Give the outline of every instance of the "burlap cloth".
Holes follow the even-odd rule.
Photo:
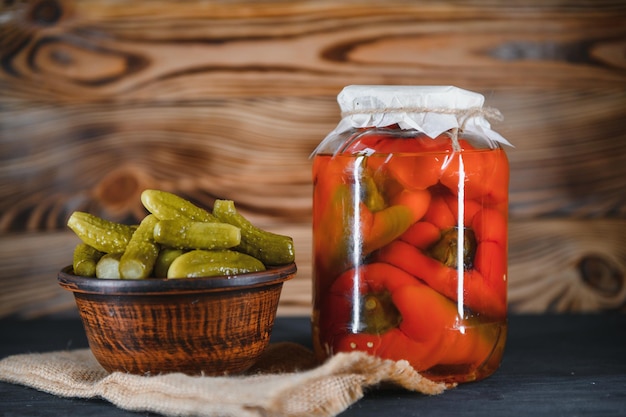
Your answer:
[[[27,386],[62,397],[91,398],[102,398],[125,410],[156,412],[165,416],[250,417],[304,416],[309,417],[335,416],[364,396],[364,390],[382,385],[390,385],[429,395],[442,393],[447,386],[429,380],[418,373],[405,361],[395,362],[376,358],[360,352],[336,355],[324,363],[318,365],[309,349],[294,343],[285,342],[270,345],[253,368],[243,375],[218,377],[192,376],[177,373],[154,376],[139,376],[119,372],[109,373],[100,366],[89,349],[13,355],[0,360],[0,380]]]

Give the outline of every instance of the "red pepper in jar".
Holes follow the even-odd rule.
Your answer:
[[[462,174],[464,177],[463,186],[464,198],[476,200],[486,204],[507,206],[508,198],[509,165],[503,149],[493,149],[463,153],[462,157],[459,153],[452,154],[441,174],[440,182],[456,195],[459,189],[459,182]],[[461,169],[461,160],[467,168]]]
[[[382,154],[395,155],[381,162],[373,168],[382,167],[404,187],[410,189],[425,189],[440,182],[456,195],[459,185],[460,174],[464,175],[464,192],[466,198],[479,200],[489,204],[506,204],[508,197],[508,177],[509,169],[508,160],[501,149],[478,150],[465,139],[458,139],[458,149],[454,147],[449,135],[443,134],[436,138],[418,142],[410,137],[400,139],[391,133],[385,133],[386,128],[377,130],[370,134],[359,136],[359,140],[348,148],[348,152],[360,152],[373,149]],[[403,154],[422,155],[420,164],[416,165],[412,159],[402,157]],[[461,158],[467,169],[461,170]],[[431,159],[430,164],[425,158]]]
[[[456,196],[449,194],[433,197],[430,207],[423,220],[414,224],[402,237],[383,248],[378,253],[375,259],[394,265],[419,278],[435,290],[458,303],[468,307],[474,313],[504,320],[506,313],[506,247],[507,225],[505,215],[497,209],[483,208],[470,200],[462,204],[464,208],[463,220],[459,223]],[[459,230],[462,230],[462,247],[459,247]],[[461,257],[463,265],[457,264]],[[459,250],[464,252],[459,256]]]
[[[316,245],[323,245],[323,249],[317,248],[316,253],[325,254],[323,258],[316,259],[317,268],[321,271],[341,271],[350,267],[353,260],[347,255],[348,250],[356,252],[355,245],[360,245],[359,254],[363,258],[398,238],[413,224],[425,214],[430,202],[430,193],[426,190],[403,190],[390,197],[384,196],[379,192],[378,187],[369,172],[362,174],[360,181],[363,185],[356,208],[354,198],[354,190],[349,187],[352,182],[349,178],[334,183],[333,196],[322,216],[317,222],[323,230],[324,239],[317,241]],[[347,239],[344,231],[348,229],[355,230],[357,239]],[[332,167],[338,172],[343,172],[346,177],[346,169],[342,170]]]
[[[320,339],[331,342],[327,347],[331,352],[359,350],[388,359],[397,360],[406,359],[416,370],[423,371],[440,364],[451,365],[480,364],[488,358],[493,349],[493,335],[486,334],[493,331],[471,326],[471,321],[460,318],[455,304],[405,271],[391,265],[378,262],[351,269],[339,276],[330,289],[321,320],[321,328],[325,330]]]
[[[444,154],[449,143],[449,138],[417,142],[414,137],[399,139],[390,133],[385,133],[385,129],[379,129],[359,136],[359,140],[347,150],[354,153],[365,152],[369,149],[376,149],[380,155],[394,155],[389,158],[369,158],[368,167],[383,176],[391,178],[398,183],[399,188],[410,190],[424,190],[438,182],[441,175],[441,166]],[[420,164],[416,166],[414,158],[407,158],[402,155],[409,155],[422,154]],[[390,188],[388,182],[384,188]]]

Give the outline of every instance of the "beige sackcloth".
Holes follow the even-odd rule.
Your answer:
[[[0,360],[0,380],[27,386],[62,397],[91,398],[102,398],[123,409],[154,412],[167,416],[232,417],[318,417],[335,416],[363,397],[365,389],[389,385],[429,395],[441,394],[447,387],[443,384],[434,382],[420,375],[405,361],[384,360],[359,352],[337,354],[322,364],[317,364],[311,351],[303,346],[288,341],[270,345],[253,367],[243,375],[211,377],[205,376],[191,376],[175,373],[152,376],[141,376],[118,372],[109,373],[101,367],[89,349],[13,355]]]

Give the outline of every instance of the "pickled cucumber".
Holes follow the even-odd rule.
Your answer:
[[[119,264],[122,253],[110,253],[102,256],[98,262],[96,266],[96,277],[106,279],[120,279]]]
[[[159,220],[155,215],[150,214],[144,218],[130,240],[120,260],[119,269],[121,278],[126,279],[143,279],[148,278],[151,274],[160,250],[160,246],[155,242],[153,232]]]
[[[75,275],[89,277],[96,277],[96,267],[97,263],[104,254],[101,252],[90,246],[82,242],[77,244],[73,253],[73,270]]]
[[[206,222],[216,222],[217,220],[211,213],[176,195],[168,192],[159,190],[147,189],[142,192],[141,196],[141,200],[144,206],[148,211],[156,216],[160,220],[185,219],[193,221]]]
[[[241,243],[237,246],[234,249],[258,259],[266,265],[282,265],[294,262],[295,258],[294,244],[292,238],[287,236],[272,233],[261,229],[253,225],[243,216],[237,212],[234,202],[230,200],[216,200],[213,209],[213,215],[220,221],[231,224],[241,229]]]
[[[251,256],[238,252],[230,250],[213,251],[199,250],[193,250],[177,257],[170,266],[168,271],[167,278],[183,278],[206,277],[229,275],[237,275],[252,272],[264,271],[265,267],[261,261]]]
[[[153,269],[154,271],[154,276],[157,278],[167,278],[167,274],[170,266],[173,261],[178,257],[186,252],[182,249],[166,248],[162,248],[157,258]]]
[[[124,251],[134,232],[135,228],[132,226],[115,223],[88,213],[76,211],[72,213],[67,223],[68,226],[83,242],[101,252],[106,253],[120,253]]]
[[[214,222],[215,223],[197,222],[178,219],[174,220],[162,220],[157,223],[154,229],[154,237],[155,241],[161,244],[172,248],[185,249],[201,249],[214,250],[227,249],[238,245],[241,240],[241,236],[240,229],[230,224]]]

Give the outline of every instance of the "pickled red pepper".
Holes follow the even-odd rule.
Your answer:
[[[329,330],[323,337],[334,341],[334,349],[338,351],[362,350],[388,359],[409,361],[416,369],[425,370],[439,363],[458,364],[486,361],[493,348],[488,334],[480,334],[485,330],[477,330],[468,325],[468,332],[449,331],[457,325],[457,311],[455,303],[399,268],[385,263],[374,262],[346,272],[336,279],[330,291],[328,322],[323,327]],[[351,287],[355,277],[359,285],[359,315],[353,316],[351,303],[344,295]],[[423,306],[420,310],[414,308],[416,304]],[[353,328],[346,330],[346,322]],[[442,345],[452,349],[440,349]]]
[[[394,265],[419,278],[440,293],[458,302],[458,280],[463,278],[463,303],[473,311],[495,318],[504,319],[506,312],[506,219],[497,209],[487,209],[474,211],[475,207],[469,202],[466,206],[465,224],[467,228],[465,232],[465,247],[469,250],[463,254],[464,262],[461,274],[456,261],[458,252],[457,241],[458,233],[456,216],[442,197],[432,203],[438,209],[428,212],[423,221],[416,223],[398,240],[383,248],[377,256],[377,260]]]

